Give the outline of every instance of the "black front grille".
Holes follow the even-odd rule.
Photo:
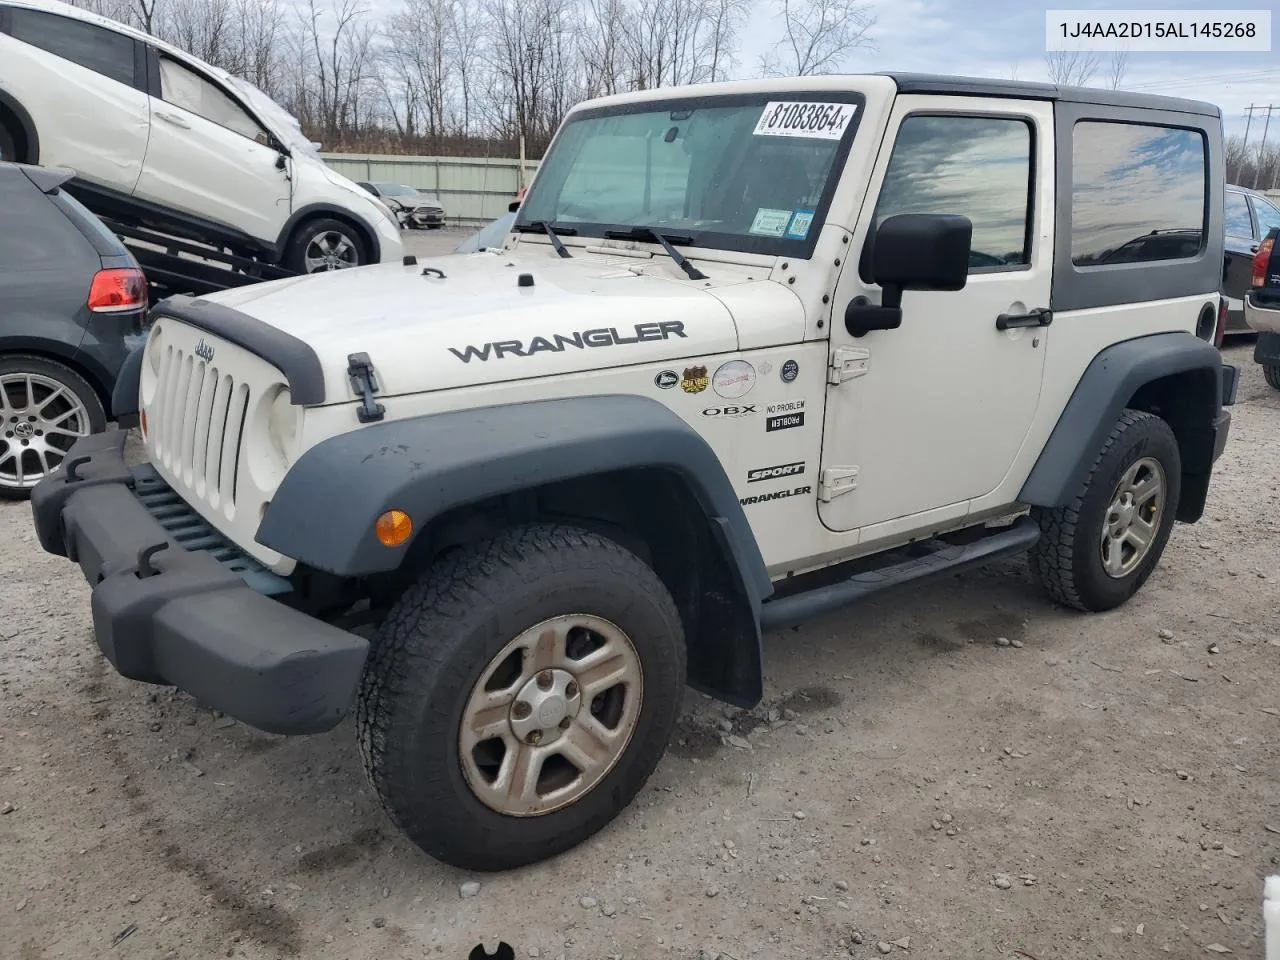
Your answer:
[[[272,572],[217,531],[173,490],[149,463],[132,468],[135,495],[147,510],[174,540],[186,550],[206,552],[243,579],[248,586],[265,596],[276,596],[293,591],[290,581]]]

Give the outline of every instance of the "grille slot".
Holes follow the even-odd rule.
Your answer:
[[[157,378],[156,402],[148,411],[150,440],[154,457],[175,484],[230,518],[235,513],[239,476],[239,460],[252,393],[248,383],[238,382],[229,374],[172,344],[165,345]]]
[[[293,591],[290,581],[273,573],[237,547],[213,528],[176,493],[150,465],[144,464],[132,469],[135,495],[173,540],[188,551],[206,552],[226,568],[239,576],[254,590],[268,596],[276,596]]]

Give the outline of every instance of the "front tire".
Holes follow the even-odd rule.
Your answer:
[[[429,855],[457,868],[502,871],[540,861],[571,849],[599,831],[630,803],[657,766],[677,721],[685,680],[685,648],[681,621],[668,590],[649,566],[617,543],[593,533],[565,526],[535,525],[511,529],[491,541],[464,548],[436,562],[396,602],[371,649],[359,693],[356,725],[366,772],[390,817]]]
[[[298,273],[307,274],[357,267],[368,263],[369,255],[364,241],[359,232],[352,225],[336,219],[324,218],[304,223],[294,234],[287,247],[284,262],[287,268]]]
[[[1054,509],[1035,508],[1031,511],[1041,529],[1041,537],[1030,555],[1032,571],[1051,597],[1062,605],[1089,612],[1110,610],[1126,602],[1146,582],[1162,555],[1174,523],[1180,492],[1181,468],[1177,439],[1166,421],[1143,411],[1126,410],[1110,433],[1086,480],[1068,505]]]
[[[1280,390],[1280,365],[1272,364],[1263,365],[1263,373],[1266,381],[1273,389]]]
[[[76,372],[63,364],[42,357],[23,355],[0,356],[0,499],[26,500],[34,486],[62,463],[72,444],[80,437],[105,430],[107,419],[102,402],[92,387]]]
[[[18,145],[18,137],[2,123],[0,123],[0,161],[7,162],[19,162]]]

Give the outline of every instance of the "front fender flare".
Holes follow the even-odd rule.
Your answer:
[[[457,507],[551,483],[632,468],[656,468],[670,471],[685,483],[702,508],[755,613],[773,590],[767,569],[737,495],[715,453],[697,432],[656,400],[631,395],[599,395],[474,408],[380,423],[330,438],[307,450],[285,475],[255,536],[259,543],[307,565],[342,576],[364,576],[396,570],[414,541],[390,549],[376,540],[375,519],[390,508],[405,511],[413,519],[415,535],[433,519]]]

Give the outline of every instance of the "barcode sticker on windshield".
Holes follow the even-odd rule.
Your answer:
[[[771,102],[766,105],[754,131],[754,135],[794,137],[839,140],[856,113],[856,105],[844,103],[802,102]]]

